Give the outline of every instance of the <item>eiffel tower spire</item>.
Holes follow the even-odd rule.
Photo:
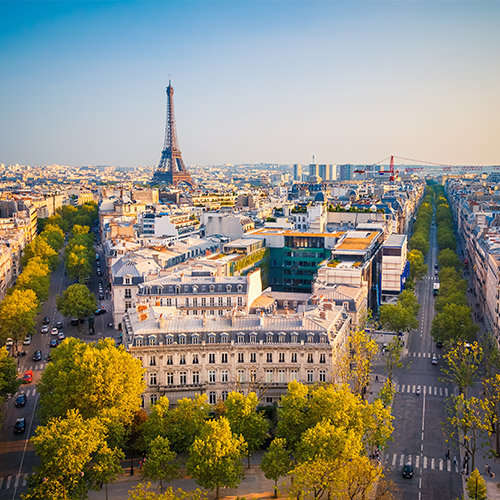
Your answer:
[[[181,183],[184,183],[193,186],[193,181],[184,164],[178,144],[173,99],[174,90],[169,79],[169,84],[166,89],[167,95],[166,120],[165,139],[160,161],[153,175],[153,182],[176,186]]]

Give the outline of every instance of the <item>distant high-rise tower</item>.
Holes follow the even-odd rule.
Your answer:
[[[174,90],[169,80],[169,85],[166,89],[167,95],[166,122],[165,139],[160,161],[153,175],[153,182],[158,183],[176,186],[181,183],[184,183],[193,186],[193,181],[184,164],[178,144],[174,111],[173,96]]]

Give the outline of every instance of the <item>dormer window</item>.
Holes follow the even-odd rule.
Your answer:
[[[139,347],[142,347],[143,345],[143,338],[141,337],[137,337],[135,340],[135,345]]]
[[[173,344],[173,335],[170,334],[166,336],[166,344],[169,345]]]
[[[243,335],[238,335],[237,340],[238,338],[238,343],[244,343],[245,341],[245,336]]]
[[[298,338],[297,334],[293,333],[295,334],[292,334],[290,339],[292,343],[297,343],[298,339]]]
[[[209,290],[212,294],[215,290],[215,286],[214,285],[211,285],[209,286]]]
[[[198,344],[199,342],[199,335],[197,334],[193,334],[191,338],[191,343],[194,344]]]
[[[216,339],[216,337],[214,333],[210,333],[208,336],[208,343],[210,344],[214,344]]]
[[[129,285],[133,283],[132,282],[131,277],[125,277],[124,279],[124,283],[125,285]]]
[[[161,295],[162,293],[163,295],[163,287],[162,285],[158,285],[157,290],[157,294]]]
[[[198,286],[196,285],[195,284],[192,288],[192,292],[193,294],[197,294],[198,292]]]
[[[148,340],[148,344],[151,346],[156,345],[156,338],[154,336],[150,336]]]
[[[240,283],[237,287],[238,294],[239,292],[240,294],[243,290],[243,287]]]
[[[176,294],[180,294],[181,292],[181,287],[180,285],[176,285],[175,288],[175,292]]]
[[[286,334],[284,332],[280,332],[279,335],[278,339],[279,343],[284,343],[286,340]]]
[[[182,334],[178,336],[178,343],[184,345],[182,344],[186,344],[186,335],[184,334]]]
[[[253,334],[251,334],[250,337],[250,343],[256,343],[257,341],[257,335]]]
[[[314,341],[314,334],[310,333],[307,336],[307,343],[313,343]]]
[[[222,334],[220,337],[220,342],[223,343],[228,343],[228,335],[226,334]]]
[[[273,341],[273,334],[271,333],[267,333],[266,336],[266,343],[272,343]]]
[[[227,286],[226,284],[226,292],[229,293],[232,291],[232,285],[228,284]]]

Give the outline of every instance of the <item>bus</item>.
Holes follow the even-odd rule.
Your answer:
[[[439,283],[434,283],[433,291],[433,295],[436,296],[437,296],[439,291],[440,285]]]

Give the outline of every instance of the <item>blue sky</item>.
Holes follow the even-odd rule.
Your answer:
[[[27,164],[73,164],[153,165],[158,162],[163,143],[166,98],[165,87],[171,74],[180,147],[186,164],[206,164],[260,162],[309,163],[313,154],[319,163],[371,163],[391,154],[453,164],[499,164],[500,108],[500,3],[495,1],[322,1],[164,1],[101,2],[97,1],[0,2],[0,162]]]

